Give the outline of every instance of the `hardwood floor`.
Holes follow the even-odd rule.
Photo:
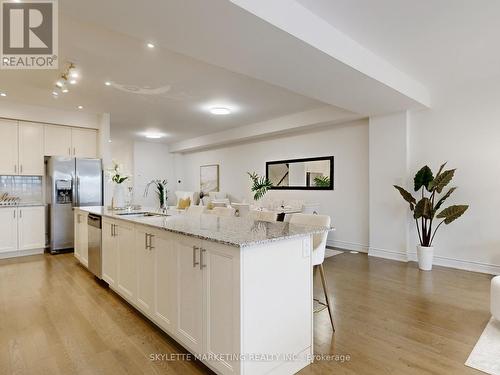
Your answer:
[[[481,374],[463,365],[489,319],[489,283],[492,276],[437,267],[431,272],[419,272],[414,262],[408,264],[346,253],[329,258],[324,263],[328,282],[333,297],[336,332],[332,333],[327,311],[315,314],[315,355],[334,354],[339,358],[318,360],[299,374]],[[99,284],[85,269],[78,265],[72,254],[44,255],[0,261],[0,374],[203,374],[211,372],[198,361],[152,361],[149,356],[154,353],[169,354],[188,353],[138,313],[113,292]],[[315,287],[315,295],[321,296],[322,288],[318,277]]]

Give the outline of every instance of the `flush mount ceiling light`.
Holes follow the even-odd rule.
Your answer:
[[[155,133],[146,133],[145,136],[146,138],[153,139],[159,139],[164,137],[164,135],[163,134]]]
[[[151,49],[155,48],[155,45],[153,43],[149,42],[145,45],[147,45],[147,47]]]
[[[55,98],[59,94],[58,90],[63,93],[69,92],[69,89],[67,87],[68,84],[75,85],[77,84],[79,79],[80,75],[79,71],[74,63],[70,63],[67,67],[56,81],[55,84],[55,88],[52,93]]]
[[[107,81],[104,83],[106,86],[111,86],[111,82]]]
[[[209,109],[210,113],[216,115],[229,115],[231,112],[232,111],[228,108],[224,107],[213,107]]]
[[[81,110],[82,108],[83,110],[83,106],[81,105],[80,104],[77,108]]]

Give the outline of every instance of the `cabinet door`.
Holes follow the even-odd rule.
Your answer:
[[[187,236],[177,235],[174,242],[176,247],[177,259],[177,305],[176,328],[176,335],[183,343],[188,348],[196,353],[202,353],[202,347],[203,299],[202,285],[203,279],[203,272],[200,266],[200,241]]]
[[[23,207],[18,209],[19,243],[19,250],[38,249],[45,247],[45,207]]]
[[[78,237],[79,235],[80,249],[81,263],[86,267],[88,267],[88,213],[80,212],[81,217],[78,225],[79,227],[79,232]]]
[[[14,175],[18,173],[18,125],[17,121],[4,120],[0,119],[0,148],[1,152],[0,163],[0,175]]]
[[[213,358],[218,355],[239,353],[240,331],[240,298],[239,259],[240,249],[208,241],[202,241],[201,248],[202,256],[201,260],[203,269],[204,301],[204,345],[203,352]],[[221,374],[227,374],[238,373],[239,369],[237,362],[227,360],[223,358],[219,361],[209,361],[213,367],[219,370]]]
[[[103,219],[102,224],[102,270],[103,280],[107,282],[111,286],[116,287],[117,263],[117,243],[116,238],[114,235],[114,222]]]
[[[135,239],[134,228],[133,226],[123,222],[117,222],[115,229],[115,235],[117,238],[117,253],[118,263],[117,274],[117,291],[121,294],[130,302],[135,304],[137,281],[136,254],[135,251]]]
[[[97,131],[92,129],[86,129],[72,128],[72,149],[74,157],[89,158],[97,158]]]
[[[77,210],[75,210],[74,213],[74,255],[81,263],[81,249],[82,245],[81,242],[80,229],[81,213]]]
[[[154,274],[155,244],[156,240],[146,226],[138,226],[136,230],[136,243],[135,247],[136,251],[137,267],[137,305],[149,316],[152,312],[152,308],[154,301]]]
[[[44,128],[39,124],[20,122],[19,125],[19,174],[24,175],[44,175],[44,136]]]
[[[155,236],[153,242],[155,247],[154,252],[155,257],[154,266],[155,284],[154,289],[155,293],[153,318],[163,329],[172,334],[175,332],[175,324],[177,301],[176,289],[177,277],[177,268],[176,249],[174,245],[174,235],[168,232],[159,234]]]
[[[70,127],[51,125],[45,125],[44,130],[44,155],[49,156],[72,156],[71,141],[71,129]]]
[[[18,250],[18,224],[17,215],[18,217],[17,209],[13,207],[7,207],[3,208],[0,208],[0,254],[4,252],[9,252]]]

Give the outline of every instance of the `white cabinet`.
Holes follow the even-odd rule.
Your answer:
[[[18,227],[17,212],[17,208],[13,207],[5,207],[0,209],[0,254],[7,252],[17,251],[18,241]]]
[[[203,274],[202,270],[203,264],[202,254],[200,246],[201,241],[195,239],[191,237],[180,235],[176,235],[174,240],[177,256],[177,278],[176,282],[177,290],[177,298],[176,335],[185,346],[196,353],[202,353],[203,323]]]
[[[115,225],[114,221],[104,218],[103,217],[102,224],[102,274],[103,280],[111,286],[117,286],[116,278],[117,276],[117,248],[118,244],[115,235]]]
[[[44,151],[43,149],[44,145],[43,141],[44,137],[43,128],[41,125],[32,123],[20,122],[19,125],[19,167],[18,172],[22,175],[44,175]]]
[[[135,304],[135,300],[137,291],[137,269],[136,260],[135,239],[134,226],[123,221],[116,221],[115,230],[115,235],[117,239],[117,284],[118,292],[131,302]]]
[[[0,175],[13,175],[18,173],[18,126],[17,121],[5,120],[0,119],[0,148],[1,152],[0,163]]]
[[[19,241],[18,246],[20,251],[21,250],[40,249],[45,247],[45,208],[42,206],[38,206],[34,207],[20,207],[18,210],[18,225]]]
[[[175,244],[175,235],[164,231],[158,231],[153,239],[154,253],[155,258],[154,263],[154,297],[153,320],[161,327],[169,333],[174,334],[176,325],[175,322],[177,310],[177,289],[176,285],[177,275],[177,254]]]
[[[44,125],[44,154],[47,156],[72,156],[72,131],[70,127],[53,125]]]
[[[72,131],[71,138],[73,155],[74,157],[89,158],[93,158],[97,157],[97,131],[92,129],[72,128],[71,133]]]
[[[2,151],[2,156],[0,159],[0,174],[5,175],[44,175],[44,159],[43,144],[44,140],[43,127],[38,124],[26,122],[21,122],[5,120],[0,120],[0,148]]]
[[[210,241],[202,241],[201,246],[202,259],[200,260],[203,270],[203,282],[204,304],[203,308],[204,322],[204,345],[203,352],[207,354],[207,358],[214,358],[221,354],[235,354],[239,353],[240,327],[240,311],[239,306],[240,300],[239,287],[239,249]],[[210,364],[222,373],[238,373],[237,362],[231,361],[225,357],[221,357],[220,360],[209,360]]]
[[[149,228],[144,226],[138,226],[136,230],[136,243],[135,247],[136,251],[137,267],[137,304],[140,309],[148,315],[152,313],[154,302],[154,288],[155,284],[154,275],[154,267],[156,247],[156,238]]]
[[[75,210],[74,219],[74,255],[84,266],[88,267],[88,225],[87,221],[88,217],[88,213],[79,210]]]

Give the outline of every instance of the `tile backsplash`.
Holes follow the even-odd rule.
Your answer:
[[[7,193],[11,196],[19,197],[21,203],[43,203],[43,199],[42,176],[0,176],[0,195]]]

